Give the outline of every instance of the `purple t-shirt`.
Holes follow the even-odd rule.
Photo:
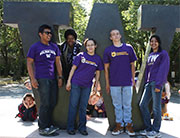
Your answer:
[[[92,85],[92,81],[95,75],[96,70],[103,70],[103,63],[100,57],[101,56],[96,55],[96,54],[92,56],[88,54],[85,52],[80,52],[75,58],[73,62],[74,63],[72,64],[77,66],[77,69],[76,69],[72,78],[72,83],[75,84],[79,85],[80,86],[87,87],[91,87]]]
[[[109,63],[110,65],[109,72],[109,76],[110,86],[131,86],[132,84],[132,76],[131,65],[130,63],[135,61],[136,60],[137,60],[135,53],[131,45],[130,45],[123,43],[124,44],[120,47],[115,47],[114,45],[110,46],[105,49],[103,59],[104,63]]]
[[[56,57],[56,56],[60,56],[60,52],[59,49],[56,44],[55,44],[51,42],[50,41],[49,45],[45,45],[40,42],[36,42],[38,43],[33,44],[30,48],[28,52],[27,57],[34,59],[35,71],[35,78],[38,79],[45,78],[50,79],[54,79],[55,77],[54,69],[54,65]]]
[[[160,51],[162,52],[155,52],[155,53],[153,52],[149,54],[146,66],[145,77],[146,82],[150,82],[155,81],[155,87],[159,89],[161,89],[163,85],[167,80],[167,76],[169,71],[169,67],[170,63],[168,54],[165,50]]]

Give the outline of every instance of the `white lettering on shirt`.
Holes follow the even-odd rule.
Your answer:
[[[159,55],[152,55],[148,57],[148,65],[149,63],[153,64],[155,62]]]
[[[86,59],[84,58],[86,57],[81,57],[81,62],[84,63],[95,66],[96,68],[97,66],[97,64],[95,62],[89,61]]]
[[[49,58],[51,57],[51,54],[46,54],[46,57]]]
[[[46,54],[46,57],[49,58],[51,57],[51,54],[56,55],[55,51],[48,49],[50,50],[44,50],[40,52],[40,56],[44,54]]]

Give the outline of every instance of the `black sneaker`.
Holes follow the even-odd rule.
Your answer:
[[[69,130],[67,131],[69,135],[75,135],[75,133],[76,135],[75,130]]]
[[[89,133],[85,130],[83,131],[79,131],[81,134],[87,136],[88,134]]]

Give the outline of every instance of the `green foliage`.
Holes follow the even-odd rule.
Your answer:
[[[139,70],[145,53],[146,46],[151,32],[143,31],[139,31],[137,28],[137,11],[140,5],[145,4],[149,4],[172,5],[180,5],[180,1],[178,0],[122,0],[93,0],[93,2],[106,3],[112,3],[117,4],[121,12],[123,25],[125,34],[126,42],[132,45],[136,52],[138,59],[136,66]],[[0,3],[0,14],[1,12],[0,21],[0,28],[1,26],[0,35],[0,75],[18,74],[20,76],[25,75],[27,72],[25,63],[25,59],[22,53],[22,44],[19,33],[18,29],[9,27],[4,25],[2,17],[3,15],[3,1],[1,0]],[[73,27],[76,31],[78,35],[78,39],[82,42],[84,38],[85,28],[86,30],[88,20],[88,16],[85,10],[79,3],[80,0],[10,0],[13,1],[17,1],[22,2],[26,1],[47,2],[71,2],[74,11],[73,15],[74,21]],[[180,37],[180,33],[176,33],[171,47],[170,54],[171,61],[173,60],[177,63],[180,63]],[[179,68],[179,64],[173,64],[171,63],[171,69],[175,70]],[[61,31],[61,39],[64,40],[63,35],[64,30]],[[180,73],[179,71],[176,72]],[[180,74],[177,75],[180,76]]]
[[[1,0],[0,3],[0,15],[1,13],[0,20],[0,28],[1,26],[0,35],[0,76],[4,76],[13,75],[13,77],[16,81],[16,79],[20,79],[21,76],[27,75],[26,63],[26,59],[23,54],[23,51],[22,44],[19,32],[17,28],[13,28],[5,25],[4,23],[3,25],[3,1]],[[25,2],[32,2],[30,1],[37,2],[71,2],[73,8],[74,14],[73,12],[74,19],[74,23],[72,27],[75,29],[78,35],[78,39],[83,40],[85,31],[87,24],[87,14],[85,10],[79,3],[80,0],[10,0],[8,1]]]
[[[19,32],[18,29],[9,27],[3,24],[3,18],[2,20],[3,12],[3,3],[1,0],[0,7],[0,12],[1,14],[0,19],[1,25],[0,23],[1,28],[0,33],[1,33],[0,40],[0,58],[1,56],[0,65],[0,75],[8,76],[9,75],[16,70],[17,70],[16,73],[19,74],[19,73],[21,74],[25,73],[20,68],[24,63],[25,62],[21,60],[25,58],[24,57],[21,51],[22,51],[22,49],[21,40],[19,36]]]
[[[137,11],[140,5],[145,4],[150,4],[169,5],[180,5],[180,1],[178,0],[136,0],[94,0],[94,2],[107,3],[113,3],[118,5],[119,9],[120,12],[121,10],[122,19],[124,30],[126,41],[127,43],[131,44],[134,48],[135,49],[138,60],[136,64],[137,69],[140,69],[140,66],[142,62],[146,47],[150,34],[150,32],[145,31],[141,31],[137,29]],[[176,56],[178,59],[179,51],[177,51],[177,50],[180,45],[180,33],[176,33],[172,44],[170,54],[170,58],[172,59]]]

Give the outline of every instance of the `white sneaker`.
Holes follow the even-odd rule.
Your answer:
[[[137,134],[133,131],[134,132],[131,132],[127,130],[125,132],[130,136],[135,136]]]
[[[124,132],[124,127],[121,126],[121,123],[116,123],[116,126],[112,132],[112,135],[118,135]]]
[[[139,133],[140,135],[145,136],[147,135],[147,131],[145,130],[140,130]]]
[[[147,132],[147,137],[150,138],[161,138],[162,137],[160,133],[161,132],[151,131],[149,132]]]
[[[135,136],[136,134],[133,129],[133,124],[132,123],[128,123],[126,127],[126,131],[125,132],[130,136]]]
[[[119,130],[117,131],[112,131],[112,135],[118,135],[124,132]]]

